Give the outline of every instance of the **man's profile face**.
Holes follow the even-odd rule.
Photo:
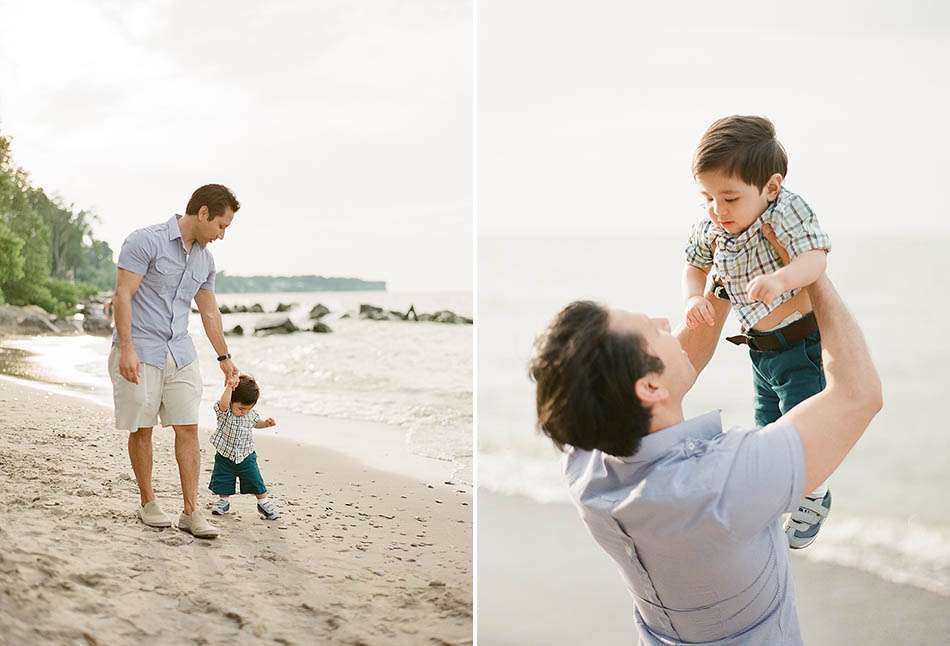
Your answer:
[[[234,212],[230,207],[226,207],[222,214],[209,220],[210,214],[208,207],[202,206],[198,213],[198,240],[202,245],[206,245],[216,240],[224,238],[226,228],[230,225],[234,217]]]
[[[646,344],[647,352],[659,358],[664,363],[664,369],[660,378],[671,392],[680,395],[684,394],[696,379],[696,371],[676,337],[672,335],[668,318],[652,318],[640,313],[634,313],[611,308],[609,318],[609,328],[615,331],[641,334]]]

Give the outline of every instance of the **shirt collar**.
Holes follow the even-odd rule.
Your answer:
[[[711,439],[722,432],[721,410],[715,410],[708,413],[689,419],[670,427],[649,434],[641,439],[638,451],[631,456],[617,458],[624,462],[630,463],[653,462],[669,452],[676,445],[689,438],[707,440]]]
[[[181,216],[177,214],[174,214],[167,222],[169,241],[182,238],[182,236],[179,221]]]
[[[787,198],[789,191],[782,186],[776,198],[756,220],[744,231],[735,235],[730,234],[723,229],[717,227],[717,232],[721,231],[721,235],[723,246],[729,250],[734,252],[744,247],[749,240],[758,235],[763,223],[771,223],[773,218],[773,214],[776,210]]]

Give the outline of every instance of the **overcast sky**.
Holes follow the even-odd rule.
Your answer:
[[[685,235],[689,224],[703,213],[689,167],[695,145],[712,120],[731,114],[759,114],[771,117],[791,158],[786,186],[804,196],[830,233],[885,235],[904,232],[950,235],[950,73],[950,4],[935,2],[709,2],[693,0],[681,2],[478,0],[478,223],[480,235],[636,234],[649,231]]]
[[[0,133],[13,137],[14,160],[31,174],[33,182],[81,208],[92,208],[101,218],[95,233],[117,249],[128,232],[182,212],[193,189],[211,181],[230,185],[243,205],[224,241],[212,245],[218,267],[232,274],[326,274],[388,280],[391,290],[469,290],[472,282],[472,9],[470,0],[222,2],[0,1]]]

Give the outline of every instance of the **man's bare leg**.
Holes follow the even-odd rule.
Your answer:
[[[134,432],[129,433],[128,448],[130,459],[140,493],[140,500],[142,506],[156,499],[152,484],[153,451],[152,446],[152,427],[143,427]]]
[[[175,433],[175,453],[179,469],[185,513],[190,514],[195,511],[197,503],[198,478],[200,467],[200,457],[198,439],[198,425],[177,425],[173,426]]]

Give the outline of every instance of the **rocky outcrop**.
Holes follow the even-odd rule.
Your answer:
[[[113,332],[113,321],[104,317],[91,316],[87,315],[82,322],[82,331],[90,335],[105,336],[111,336]]]
[[[472,324],[473,320],[469,318],[458,315],[449,310],[442,310],[433,314],[431,320],[438,323],[461,324]]]
[[[311,329],[312,332],[319,333],[332,333],[332,329],[326,324],[321,322],[316,322]]]
[[[318,320],[330,313],[330,309],[322,304],[317,304],[310,310],[309,315],[310,320]]]
[[[425,313],[417,314],[413,305],[405,313],[393,310],[387,310],[367,304],[361,304],[359,315],[361,319],[383,321],[390,321],[394,320],[432,322],[451,324],[473,324],[473,319],[456,314],[449,310],[438,311],[433,314]]]
[[[255,327],[254,335],[265,336],[276,334],[287,334],[297,332],[300,330],[288,317],[278,322],[261,326]]]
[[[17,326],[21,334],[58,334],[60,332],[52,322],[51,316],[44,310],[37,306],[26,306],[21,309],[21,314],[17,321]]]
[[[45,334],[63,334],[53,323],[53,317],[40,307],[32,305],[23,307],[6,305],[0,305],[0,332],[10,334],[28,335]]]
[[[225,336],[244,336],[244,330],[241,325],[236,325],[230,330],[223,331]]]
[[[298,304],[292,303],[287,304],[283,303],[279,303],[275,309],[275,313],[282,313],[286,312],[290,310]]]

